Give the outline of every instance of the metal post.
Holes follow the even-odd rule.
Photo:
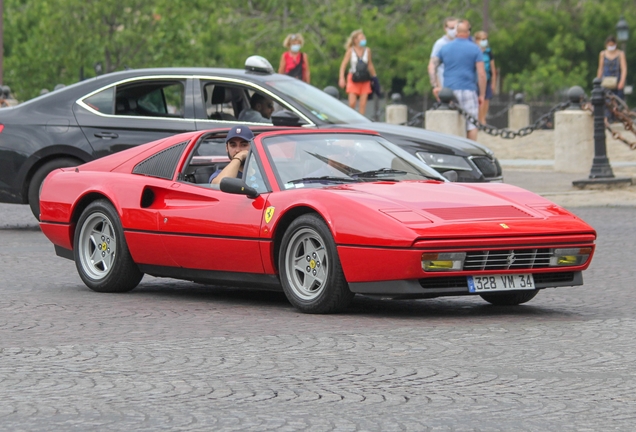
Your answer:
[[[594,148],[594,157],[590,173],[587,180],[578,180],[573,182],[574,187],[583,188],[598,186],[604,187],[619,186],[628,186],[632,184],[632,179],[628,177],[618,178],[614,176],[607,154],[605,124],[605,91],[601,86],[601,79],[596,77],[593,81],[593,87],[591,100],[593,107],[593,126]]]
[[[593,105],[594,145],[594,157],[589,177],[590,179],[601,178],[615,178],[607,156],[606,145],[605,122],[605,91],[601,86],[601,79],[596,77],[593,81],[592,99],[591,100]]]

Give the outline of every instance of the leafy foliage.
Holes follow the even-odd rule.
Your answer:
[[[277,68],[286,34],[301,32],[305,39],[304,51],[309,55],[313,84],[320,88],[337,84],[339,66],[344,54],[343,44],[351,31],[361,27],[365,31],[383,87],[390,88],[393,82],[404,84],[394,88],[408,94],[429,92],[430,86],[426,70],[433,42],[442,35],[442,21],[447,15],[470,19],[474,32],[482,27],[482,0],[236,0],[232,2],[217,0],[129,0],[122,2],[110,0],[5,0],[5,81],[23,101],[37,95],[41,88],[51,88],[58,83],[69,84],[78,80],[83,69],[85,77],[95,76],[94,66],[100,62],[105,72],[130,68],[167,66],[242,67],[245,58],[253,54],[265,56]],[[622,8],[626,3],[621,0],[596,1],[592,0],[490,0],[490,42],[502,73],[504,90],[522,91],[531,96],[552,94],[574,85],[590,88],[605,38],[612,33],[621,13],[636,29],[636,10]],[[636,68],[636,48],[627,43],[629,70]]]

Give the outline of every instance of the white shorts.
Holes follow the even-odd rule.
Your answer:
[[[478,118],[479,107],[478,98],[477,92],[472,90],[454,90],[453,93],[458,102],[459,106],[467,113],[471,115],[476,118]],[[466,130],[469,131],[477,128],[476,126],[467,120],[466,121]]]

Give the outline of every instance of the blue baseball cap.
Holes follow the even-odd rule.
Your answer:
[[[229,132],[226,138],[226,143],[232,139],[232,138],[239,137],[247,141],[251,141],[254,137],[253,132],[246,126],[240,125],[232,128]]]

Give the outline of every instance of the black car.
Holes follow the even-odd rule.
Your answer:
[[[57,168],[77,165],[127,148],[182,132],[245,124],[237,119],[241,112],[249,106],[249,98],[255,91],[274,101],[276,112],[272,117],[274,125],[297,125],[302,127],[367,129],[377,131],[440,172],[456,171],[460,182],[502,181],[501,167],[491,151],[473,141],[417,128],[373,122],[321,90],[291,77],[274,73],[265,59],[255,56],[246,61],[246,70],[202,68],[163,68],[130,70],[112,73],[83,81],[33,99],[15,107],[0,109],[0,202],[30,204],[33,214],[39,217],[39,194],[41,183],[50,172]],[[246,123],[254,126],[265,126],[257,123]]]

